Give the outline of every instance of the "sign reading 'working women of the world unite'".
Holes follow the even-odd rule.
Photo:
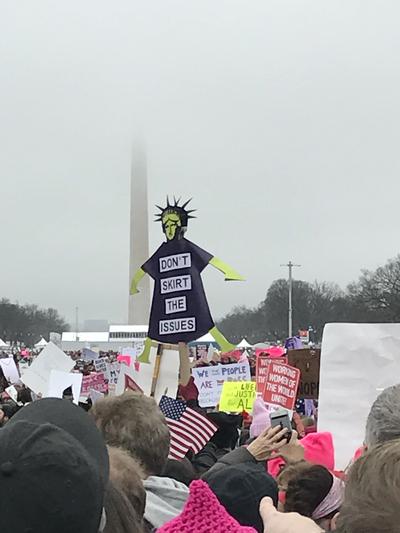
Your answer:
[[[209,309],[201,277],[201,273],[209,263],[213,256],[193,243],[184,238],[178,240],[168,241],[162,244],[152,257],[142,266],[143,270],[151,276],[155,282],[149,329],[149,337],[160,342],[168,343],[189,342],[207,333],[214,325]]]

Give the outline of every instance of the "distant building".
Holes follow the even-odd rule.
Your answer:
[[[113,325],[108,327],[105,331],[62,332],[61,347],[63,351],[72,351],[79,350],[85,347],[97,348],[102,351],[119,351],[122,347],[131,346],[134,342],[143,341],[147,337],[148,329],[147,325]]]
[[[109,322],[107,320],[97,319],[87,319],[89,320],[85,320],[83,327],[83,331],[104,331],[108,330],[109,326]]]

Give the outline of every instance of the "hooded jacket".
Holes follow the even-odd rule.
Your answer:
[[[144,518],[152,527],[157,529],[178,516],[182,511],[189,495],[189,490],[187,486],[179,482],[169,478],[163,477],[151,476],[143,482],[146,493],[146,504]]]

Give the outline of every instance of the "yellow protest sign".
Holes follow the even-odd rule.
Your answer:
[[[252,411],[254,402],[256,398],[256,382],[247,382],[239,381],[235,382],[229,381],[224,381],[223,387],[219,404],[219,410],[227,412],[240,412],[244,411],[248,412]]]

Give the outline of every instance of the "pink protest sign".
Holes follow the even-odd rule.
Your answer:
[[[295,406],[297,391],[299,385],[301,372],[297,369],[288,365],[271,360],[271,361],[267,368],[264,392],[264,401],[269,404],[277,405],[289,410],[293,410]]]
[[[104,373],[91,373],[91,374],[83,377],[81,391],[81,396],[89,396],[90,391],[91,389],[99,392],[106,393],[108,390],[107,384],[105,382],[105,377]]]
[[[257,356],[256,363],[256,374],[257,392],[263,393],[265,386],[266,379],[268,368],[271,362],[272,361],[285,364],[288,362],[286,357],[277,358],[273,359],[264,352]]]
[[[132,365],[132,357],[129,355],[118,354],[117,359],[118,362],[126,364],[128,367]]]

